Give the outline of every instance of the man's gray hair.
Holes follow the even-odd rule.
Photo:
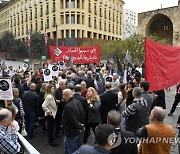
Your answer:
[[[153,109],[154,113],[154,117],[155,117],[157,121],[163,121],[165,117],[165,112],[163,108],[158,106],[155,106]]]
[[[135,98],[140,98],[142,94],[142,90],[138,87],[135,87],[133,90],[133,94]]]

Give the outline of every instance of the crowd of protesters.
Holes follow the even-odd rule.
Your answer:
[[[23,123],[25,123],[28,139],[34,138],[34,130],[36,120],[42,127],[42,131],[47,131],[48,136],[47,141],[51,147],[55,147],[59,144],[54,142],[54,138],[64,136],[64,154],[86,154],[93,154],[108,153],[117,154],[121,153],[130,154],[138,154],[138,149],[143,154],[147,153],[151,154],[170,154],[171,143],[162,144],[160,140],[155,147],[153,143],[135,143],[127,142],[126,138],[135,138],[139,137],[150,138],[162,137],[169,138],[174,137],[174,130],[171,126],[163,122],[165,115],[164,109],[166,108],[164,90],[157,91],[149,93],[148,91],[150,86],[148,82],[142,79],[142,69],[136,66],[132,68],[125,67],[128,71],[126,78],[127,83],[123,83],[123,76],[118,75],[117,70],[113,68],[109,61],[107,64],[81,65],[74,65],[74,68],[64,66],[60,68],[58,77],[53,77],[53,81],[44,82],[42,69],[33,71],[28,69],[26,71],[9,69],[5,71],[1,70],[2,78],[11,78],[13,86],[13,100],[1,100],[0,103],[0,153],[18,153],[21,149],[17,139],[16,131],[22,132]],[[87,144],[91,129],[95,136],[95,146],[83,145]],[[178,91],[175,104],[169,114],[173,114],[177,103],[180,89]],[[6,132],[9,126],[9,136]],[[15,125],[13,121],[18,121]],[[15,129],[16,124],[19,128]],[[14,110],[14,112],[10,108],[11,106]],[[121,141],[118,140],[120,136]]]

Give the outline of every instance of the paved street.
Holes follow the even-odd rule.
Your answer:
[[[63,154],[63,137],[56,139],[55,142],[59,144],[59,146],[54,148],[49,146],[48,143],[47,138],[47,134],[42,131],[40,127],[37,127],[35,131],[35,138],[29,141],[40,153],[45,154]],[[175,87],[172,87],[170,91],[166,91],[166,103],[167,107],[166,114],[168,114],[171,106],[174,100],[175,92]],[[166,116],[165,122],[172,125],[174,128],[177,133],[177,129],[174,127],[177,121],[179,113],[180,113],[180,108],[178,107],[175,112],[174,114],[175,115],[170,117]],[[172,150],[171,154],[178,154],[178,149],[177,145],[174,144],[172,148]],[[90,145],[92,142],[93,141],[89,141]],[[91,139],[93,138],[92,136]]]

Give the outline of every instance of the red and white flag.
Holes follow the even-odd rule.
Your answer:
[[[28,36],[28,44],[29,48],[31,44],[31,38],[29,34]]]

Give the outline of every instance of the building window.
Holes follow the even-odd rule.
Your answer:
[[[94,19],[94,26],[95,30],[97,27],[96,23],[96,19]]]
[[[19,26],[19,16],[18,14],[18,19],[17,23]]]
[[[91,13],[91,3],[89,3],[88,8],[88,12]]]
[[[49,13],[49,5],[47,3],[46,8],[46,15],[50,14]]]
[[[67,38],[70,37],[70,31],[68,30],[66,30],[66,36]]]
[[[75,30],[71,30],[71,38],[75,38]]]
[[[61,38],[64,38],[64,30],[61,30]]]
[[[100,19],[99,27],[100,25],[100,30],[102,30],[102,21]]]
[[[100,8],[100,17],[102,17],[102,8]]]
[[[75,24],[75,15],[73,13],[71,16],[71,24]]]
[[[91,27],[91,18],[89,16],[88,23],[89,27]]]
[[[15,32],[14,33],[16,38],[16,27],[15,29]]]
[[[84,35],[85,31],[83,29],[82,31],[82,38],[84,38]]]
[[[41,25],[40,30],[43,30],[43,21],[41,21]]]
[[[106,31],[107,30],[106,25],[106,23],[104,23],[104,31]]]
[[[28,34],[28,26],[26,24],[26,34]]]
[[[85,20],[84,15],[82,15],[82,23],[84,26]]]
[[[40,17],[44,16],[43,15],[43,8],[41,4],[40,13]]]
[[[77,38],[81,38],[80,35],[80,30],[77,30]]]
[[[25,22],[29,21],[28,20],[28,16],[26,12]]]
[[[37,19],[37,9],[35,9],[35,19]]]
[[[57,11],[55,10],[56,6],[55,7],[55,2],[53,2],[53,6],[52,11],[53,12]]]
[[[66,0],[66,8],[75,8],[75,1],[73,0]]]
[[[95,3],[94,8],[94,14],[97,15],[97,8]]]
[[[30,20],[32,20],[32,10],[30,13]]]
[[[66,8],[70,8],[70,4],[69,0],[66,0]]]
[[[77,24],[80,24],[80,15],[77,15]]]
[[[24,27],[22,26],[21,34],[24,35]]]
[[[80,0],[77,0],[77,8],[80,8]]]
[[[31,34],[33,31],[33,26],[31,22],[30,28]]]
[[[64,16],[62,14],[60,17],[61,21],[60,19],[62,25],[63,23],[64,25]]]
[[[46,26],[47,30],[49,27],[49,19],[47,19]]]
[[[66,24],[69,24],[70,22],[70,16],[68,15],[66,15]]]
[[[75,0],[71,0],[71,4],[70,2],[71,5],[71,8],[75,8]]]
[[[38,25],[36,20],[35,27],[35,31],[38,31]]]
[[[16,26],[16,19],[14,19],[14,26]]]
[[[53,25],[51,26],[55,27],[56,25],[56,17],[54,15],[53,20]]]

